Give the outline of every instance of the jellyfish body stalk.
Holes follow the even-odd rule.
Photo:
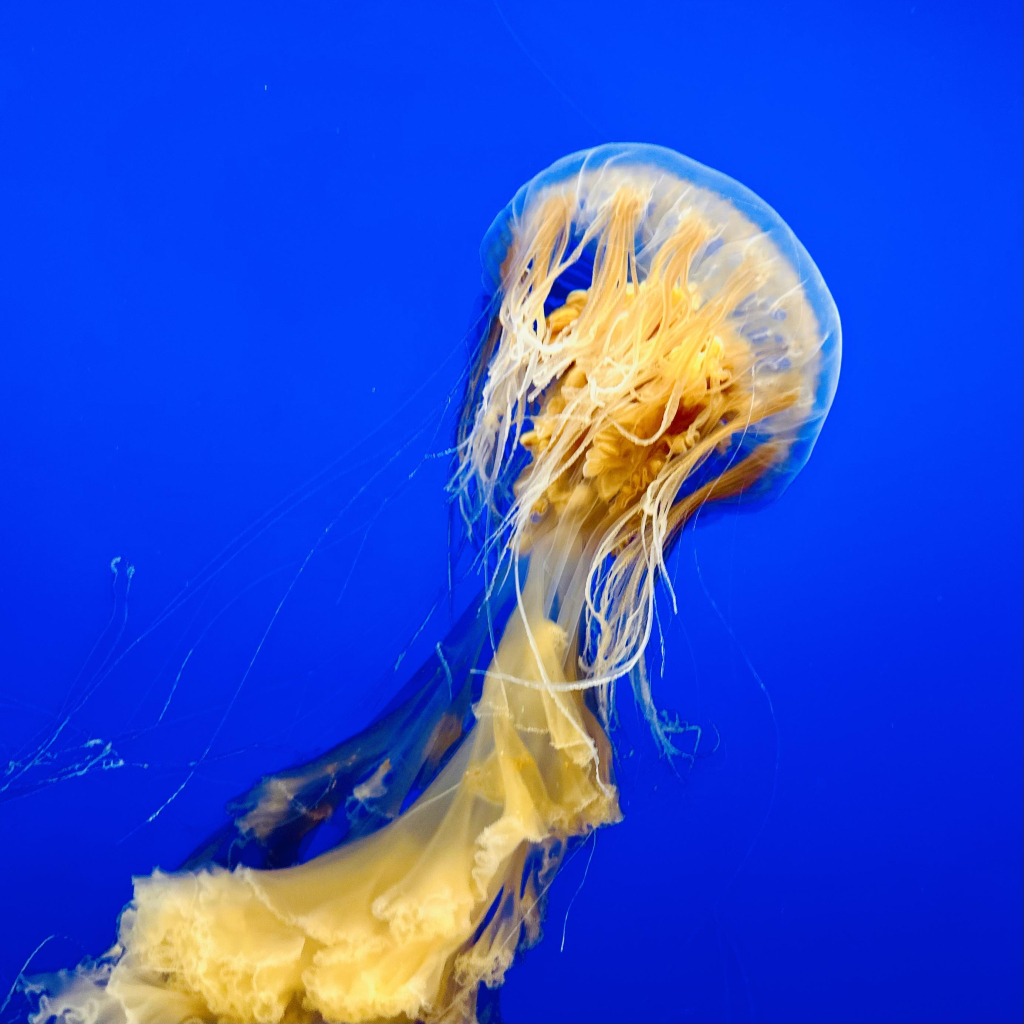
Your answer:
[[[736,182],[658,147],[608,146],[567,157],[526,185],[494,223],[482,247],[491,310],[469,378],[451,487],[470,535],[483,538],[484,593],[377,723],[309,764],[269,777],[233,805],[234,820],[194,854],[180,871],[135,878],[135,897],[121,915],[117,945],[102,959],[28,983],[39,1004],[35,1020],[139,1021],[473,1021],[484,993],[499,988],[518,950],[539,941],[545,895],[569,848],[621,819],[609,737],[616,681],[627,677],[663,751],[672,754],[671,734],[656,711],[643,660],[654,622],[654,589],[672,542],[699,509],[773,498],[804,465],[833,396],[839,360],[839,324],[831,299],[808,255],[773,211]]]
[[[119,947],[86,974],[80,973],[58,994],[42,995],[42,1011],[56,1017],[74,1002],[104,1004],[103,1020],[302,1020],[474,1020],[480,988],[500,986],[517,950],[538,940],[545,894],[571,842],[620,819],[606,733],[578,687],[574,632],[582,614],[585,546],[569,525],[536,545],[516,566],[516,601],[472,707],[472,728],[460,738],[453,755],[410,808],[375,830],[297,866],[275,869],[219,866],[200,850],[186,870],[136,879],[134,900],[121,917]],[[338,756],[264,782],[232,827],[236,834],[267,840],[290,820],[302,826],[326,811],[297,813],[298,794],[338,776]],[[385,796],[390,779],[386,767],[362,786],[367,797]],[[437,723],[452,715],[457,701],[446,702]],[[365,753],[371,753],[370,729],[362,740]]]

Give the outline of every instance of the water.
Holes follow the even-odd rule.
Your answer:
[[[163,17],[109,4],[82,14],[36,5],[7,8],[0,37],[4,241],[0,279],[5,553],[0,734],[5,776],[0,1001],[35,947],[30,972],[68,965],[108,947],[133,874],[174,866],[221,823],[223,803],[266,772],[315,755],[366,723],[428,654],[475,590],[471,578],[448,590],[447,456],[479,286],[478,243],[488,224],[522,182],[563,154],[610,139],[666,144],[736,177],[779,210],[817,261],[844,317],[844,362],[837,400],[809,465],[779,503],[754,515],[717,519],[683,538],[673,558],[680,614],[666,625],[664,678],[654,679],[658,702],[702,729],[698,758],[674,776],[625,705],[618,740],[626,820],[579,849],[552,890],[544,942],[513,968],[501,999],[506,1020],[1000,1020],[1021,1018],[1020,12],[1009,5],[685,6],[502,4],[418,10],[179,8]]]

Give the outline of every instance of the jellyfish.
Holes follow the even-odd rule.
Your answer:
[[[105,1022],[234,1021],[286,1022],[470,1021],[484,1018],[516,955],[540,939],[545,896],[570,848],[621,819],[612,745],[616,687],[628,686],[667,758],[674,739],[655,705],[645,663],[666,557],[684,525],[704,510],[764,502],[780,493],[808,459],[835,392],[841,347],[838,315],[820,273],[788,227],[761,199],[731,179],[665,148],[643,145],[607,145],[562,158],[523,187],[497,217],[481,243],[486,303],[458,425],[448,497],[476,548],[483,593],[372,725],[309,763],[268,776],[229,805],[230,820],[177,869],[136,878],[111,951],[76,968],[25,982],[38,1007],[34,1019]]]

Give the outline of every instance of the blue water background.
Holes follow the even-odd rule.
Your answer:
[[[565,153],[612,139],[662,143],[736,177],[780,211],[819,265],[844,319],[844,361],[836,403],[808,466],[780,502],[756,514],[720,518],[684,536],[673,558],[680,614],[665,623],[665,674],[654,681],[657,702],[703,729],[697,759],[674,774],[656,756],[625,703],[618,743],[626,819],[573,857],[552,891],[545,941],[512,970],[502,998],[508,1021],[853,1020],[1020,1020],[1022,1011],[1021,404],[1021,13],[1018,3],[501,2],[439,5],[6,4],[0,14],[0,537],[0,759],[13,762],[0,808],[0,1001],[37,944],[31,970],[51,969],[107,948],[133,874],[176,865],[221,819],[223,802],[265,772],[310,756],[362,725],[439,638],[473,587],[463,581],[448,602],[447,448],[479,285],[478,242],[493,217],[524,181]],[[440,597],[440,604],[398,667],[389,671]]]

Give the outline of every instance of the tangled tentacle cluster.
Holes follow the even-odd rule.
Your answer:
[[[663,177],[622,172],[545,188],[522,213],[502,270],[503,291],[473,425],[462,440],[456,490],[472,485],[492,501],[519,444],[533,457],[514,482],[512,507],[500,511],[491,536],[511,562],[528,553],[538,538],[572,519],[591,544],[577,686],[607,686],[631,671],[652,722],[656,721],[643,674],[643,653],[652,629],[654,580],[673,535],[703,501],[739,495],[787,456],[786,430],[808,413],[817,347],[805,343],[814,320],[795,277],[774,246],[733,207],[693,186],[679,186],[666,201]],[[551,299],[560,277],[577,263],[592,266],[590,286],[569,291],[560,305]],[[760,443],[741,451],[736,438],[760,431]],[[795,310],[798,314],[787,333],[779,328]],[[712,474],[706,468],[714,456],[724,456]]]

